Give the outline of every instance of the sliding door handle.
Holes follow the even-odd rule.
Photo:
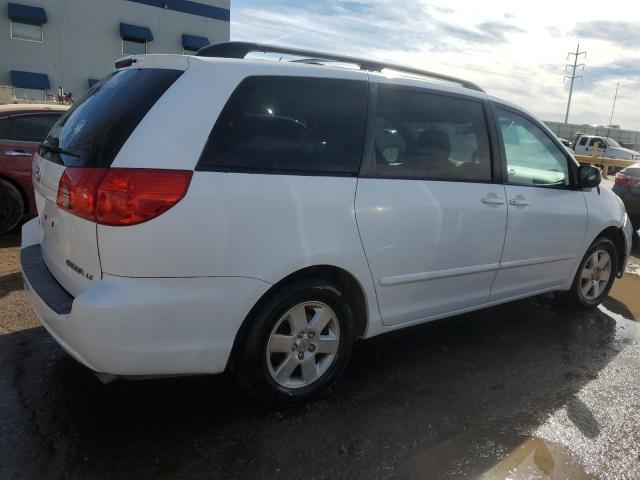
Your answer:
[[[21,156],[30,157],[34,154],[26,152],[22,150],[8,150],[3,153],[7,156]]]
[[[506,202],[500,198],[496,196],[488,196],[483,198],[482,197],[481,201],[483,204],[492,205],[502,205]]]
[[[511,199],[510,198],[509,203],[511,206],[518,206],[522,207],[529,206],[530,204],[530,202],[523,199],[517,198],[513,199]]]

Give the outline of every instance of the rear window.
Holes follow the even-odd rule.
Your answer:
[[[329,174],[355,174],[358,170],[362,152],[367,102],[367,83],[363,81],[336,79],[273,76],[265,77],[248,77],[239,85],[223,110],[213,129],[200,159],[199,168],[217,170],[250,170],[292,172],[311,172]]]
[[[183,72],[179,70],[159,69],[127,69],[114,72],[93,87],[85,97],[64,115],[46,138],[46,142],[68,152],[58,154],[42,149],[40,153],[46,158],[68,166],[109,167],[122,146],[139,123],[151,108],[163,94]]]

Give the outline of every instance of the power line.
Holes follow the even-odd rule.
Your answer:
[[[574,80],[577,78],[583,79],[583,74],[576,75],[576,69],[582,66],[582,71],[584,71],[584,63],[578,64],[579,57],[583,54],[586,61],[586,51],[579,51],[579,45],[578,43],[575,53],[569,52],[567,56],[567,61],[572,55],[574,58],[573,64],[565,64],[565,71],[564,80],[570,79],[570,89],[564,123],[568,123],[568,119],[574,84]],[[567,75],[567,71],[569,68],[571,71],[571,75]]]

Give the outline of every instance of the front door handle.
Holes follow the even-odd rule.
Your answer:
[[[481,201],[483,204],[492,205],[503,205],[505,202],[497,196],[493,196],[489,195],[489,196],[482,198]]]
[[[509,204],[512,206],[519,206],[523,207],[531,205],[530,204],[530,202],[525,200],[521,198],[515,198],[509,200]]]
[[[7,156],[23,156],[30,157],[33,155],[30,153],[26,152],[22,150],[9,150],[4,152],[4,154]]]

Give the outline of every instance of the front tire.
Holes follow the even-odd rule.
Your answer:
[[[24,202],[21,194],[14,185],[0,178],[0,235],[10,232],[19,224],[23,217],[24,213]]]
[[[597,306],[606,298],[614,282],[617,270],[618,260],[618,254],[615,246],[611,240],[603,236],[595,240],[584,256],[577,271],[571,288],[565,295],[570,304],[584,308]]]
[[[239,354],[241,359],[235,369],[240,381],[257,399],[274,403],[307,401],[317,396],[336,381],[346,365],[351,353],[355,337],[354,319],[348,300],[335,285],[319,280],[309,280],[285,287],[271,298],[253,317]]]

